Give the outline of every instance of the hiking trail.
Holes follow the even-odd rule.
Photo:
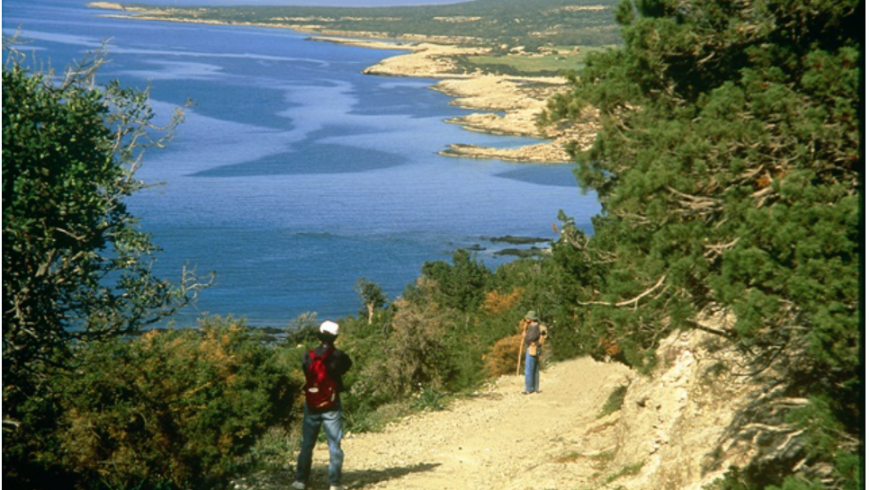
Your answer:
[[[417,413],[390,425],[381,433],[346,434],[342,446],[345,452],[343,478],[346,489],[429,490],[444,490],[496,488],[512,490],[558,488],[581,488],[601,475],[601,461],[616,445],[612,428],[617,421],[613,416],[597,419],[605,402],[616,387],[627,384],[630,370],[622,364],[596,362],[588,357],[549,365],[541,372],[541,394],[523,395],[524,376],[503,376],[471,397],[455,401],[446,410]],[[328,488],[326,476],[328,453],[325,442],[315,448],[312,476],[308,489]],[[289,470],[286,475],[272,475],[268,485],[256,484],[258,490],[288,488],[293,479]],[[237,483],[236,488],[251,488]]]

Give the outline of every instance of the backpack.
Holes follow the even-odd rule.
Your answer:
[[[533,342],[529,347],[529,355],[535,357],[543,353],[543,349],[547,340],[548,336],[547,327],[544,325],[539,323],[539,338],[537,342]]]
[[[337,384],[329,375],[326,365],[326,360],[335,350],[334,346],[330,346],[322,355],[318,356],[313,349],[309,351],[310,363],[305,374],[306,378],[305,391],[306,403],[309,410],[316,412],[322,412],[329,411],[337,403]]]

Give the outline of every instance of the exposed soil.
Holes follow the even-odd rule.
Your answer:
[[[618,363],[601,363],[586,357],[555,364],[541,371],[541,394],[523,395],[523,376],[503,376],[476,395],[456,401],[447,410],[419,413],[391,425],[382,433],[347,434],[343,444],[345,452],[344,483],[348,489],[427,490],[472,490],[494,488],[510,490],[566,489],[571,490],[646,490],[650,489],[701,490],[721,476],[731,466],[744,466],[759,449],[755,440],[734,430],[735,416],[761,398],[771,384],[718,369],[722,362],[738,360],[736,352],[724,347],[720,338],[699,331],[675,332],[661,342],[657,354],[660,363],[651,375],[642,375]],[[286,470],[255,475],[235,483],[235,490],[276,490],[288,488],[293,480],[292,461]],[[313,474],[309,489],[327,489],[328,450],[324,442],[315,449]],[[601,416],[609,397],[618,387],[627,387],[621,408],[609,415]]]
[[[601,363],[584,358],[554,365],[541,372],[541,393],[523,396],[523,376],[505,376],[471,398],[457,401],[448,410],[421,413],[389,426],[384,432],[346,436],[342,446],[345,452],[344,483],[348,489],[398,489],[444,490],[497,488],[510,489],[582,488],[600,476],[602,467],[613,455],[617,414],[597,419],[607,398],[616,387],[627,384],[631,370],[622,365]],[[326,473],[329,455],[323,442],[315,450],[313,475],[308,488],[328,488]],[[258,483],[237,484],[237,488],[256,488],[260,490],[275,490],[288,487],[292,481],[292,471],[285,474],[262,475]]]

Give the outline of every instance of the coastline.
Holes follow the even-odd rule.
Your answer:
[[[494,159],[519,163],[552,164],[567,163],[573,161],[565,146],[575,141],[581,150],[588,148],[595,138],[598,129],[593,121],[568,128],[554,125],[541,128],[536,122],[552,96],[568,89],[568,80],[562,77],[535,77],[496,75],[474,72],[461,71],[454,60],[457,56],[481,54],[488,52],[485,48],[462,47],[449,43],[449,38],[404,37],[395,42],[379,40],[388,38],[379,33],[325,31],[310,25],[289,24],[269,25],[250,23],[228,23],[175,18],[140,7],[126,7],[118,3],[97,1],[87,4],[89,8],[130,12],[137,15],[105,14],[100,16],[138,20],[152,20],[219,25],[239,25],[290,29],[311,34],[310,40],[383,50],[399,50],[408,52],[383,59],[378,63],[365,69],[362,73],[373,75],[438,79],[432,89],[454,98],[451,104],[478,112],[464,116],[445,120],[445,123],[458,124],[467,130],[493,134],[540,138],[541,143],[506,149],[460,144],[453,144],[438,153],[445,156],[479,159]],[[590,114],[590,121],[595,120],[594,114]]]
[[[595,139],[597,128],[593,122],[581,124],[568,128],[554,126],[540,127],[537,121],[551,96],[568,89],[568,80],[562,77],[537,77],[496,75],[474,72],[460,71],[454,60],[455,56],[481,54],[488,50],[481,48],[472,48],[428,42],[412,43],[387,43],[380,41],[321,36],[312,36],[314,40],[381,49],[403,49],[411,52],[387,58],[362,71],[366,74],[403,77],[430,78],[439,80],[430,88],[453,98],[452,104],[469,110],[484,111],[445,120],[446,123],[457,124],[467,130],[492,134],[540,138],[541,143],[505,149],[462,144],[453,144],[438,153],[445,156],[478,159],[495,159],[519,163],[554,164],[568,163],[573,160],[565,148],[569,143],[578,142],[581,149],[587,149]]]

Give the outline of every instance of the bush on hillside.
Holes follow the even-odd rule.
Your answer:
[[[447,327],[443,313],[435,303],[427,303],[422,306],[409,303],[400,306],[393,319],[391,331],[384,353],[370,367],[372,374],[360,382],[360,389],[364,385],[375,394],[389,398],[409,395],[421,385],[437,390],[442,388],[451,370],[448,365],[451,355],[445,343],[445,338]]]
[[[3,382],[3,482],[11,488],[64,488],[77,482],[74,466],[81,462],[59,450],[59,436],[70,427],[64,425],[80,415],[66,410],[83,410],[66,397],[65,391],[98,374],[87,370],[95,366],[78,364],[82,356],[91,355],[98,341],[135,334],[190,303],[204,286],[190,270],[182,270],[180,285],[153,276],[154,244],[125,206],[127,198],[148,185],[135,177],[146,148],[164,146],[181,120],[181,111],[174,113],[166,127],[156,127],[147,92],[124,87],[117,82],[98,85],[95,77],[105,53],[90,54],[61,76],[38,67],[13,48],[17,40],[3,38],[4,64],[2,72],[3,288],[2,344]],[[113,435],[96,432],[86,423],[82,442],[112,440]],[[101,397],[99,389],[80,396],[80,401]],[[133,393],[114,394],[123,402]]]
[[[512,309],[519,301],[523,292],[523,288],[516,286],[508,293],[504,293],[497,290],[489,291],[485,293],[483,307],[484,313],[489,317],[502,315]]]
[[[271,425],[288,423],[297,389],[285,366],[278,364],[274,350],[263,346],[239,321],[216,319],[205,320],[200,330],[152,331],[130,342],[116,341],[83,345],[77,353],[79,375],[56,379],[57,388],[63,392],[62,403],[64,409],[56,439],[59,447],[49,448],[80,479],[80,488],[210,488],[223,483],[240,468],[242,457]]]
[[[454,263],[428,263],[423,269],[428,272],[406,289],[405,298],[396,301],[376,316],[377,321],[370,324],[366,312],[342,321],[343,333],[341,343],[355,360],[355,366],[345,379],[350,390],[345,406],[357,430],[380,426],[376,412],[391,404],[401,404],[415,393],[454,393],[478,387],[487,377],[485,358],[498,340],[516,332],[517,321],[521,316],[523,288],[504,284],[504,291],[488,289],[492,274],[463,251],[454,256]],[[463,283],[469,277],[477,278],[461,288],[446,286]]]
[[[494,378],[498,376],[516,374],[517,370],[518,360],[521,349],[522,335],[518,334],[500,340],[494,344],[490,353],[486,355],[485,362],[486,370],[488,377]]]
[[[431,288],[427,290],[428,300],[433,301],[444,307],[466,312],[474,310],[483,303],[486,287],[492,276],[492,272],[472,254],[465,250],[459,249],[452,255],[452,264],[443,261],[427,262],[422,267],[422,276],[430,280]]]

